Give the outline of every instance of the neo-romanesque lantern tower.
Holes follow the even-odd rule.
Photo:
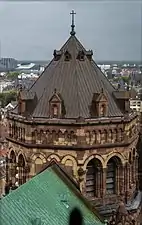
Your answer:
[[[53,58],[37,81],[32,86],[29,90],[23,89],[19,90],[17,107],[8,114],[9,130],[9,167],[10,167],[8,176],[10,184],[14,185],[16,180],[15,173],[18,173],[18,185],[22,184],[43,169],[43,167],[53,161],[63,165],[68,172],[76,181],[80,187],[81,192],[97,207],[102,214],[111,214],[112,210],[116,208],[117,204],[120,200],[128,203],[133,203],[134,199],[139,197],[138,186],[137,162],[138,158],[136,146],[138,139],[137,113],[130,111],[129,103],[129,90],[125,91],[115,89],[98,67],[93,58],[93,54],[92,50],[86,50],[75,35],[74,12],[72,12],[72,22],[70,36],[60,50],[54,50],[53,54]],[[129,204],[129,210],[132,206]]]

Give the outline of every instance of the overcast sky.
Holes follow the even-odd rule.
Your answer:
[[[133,0],[129,1],[128,0],[117,2],[119,1],[100,1],[100,3],[94,1],[87,2],[89,1],[69,2],[65,1],[49,2],[15,2],[4,2],[0,1],[0,30],[1,52],[1,57],[11,57],[22,60],[50,60],[52,57],[54,49],[59,49],[69,37],[71,19],[70,16],[70,12],[73,8],[77,14],[75,20],[76,28],[76,35],[81,42],[82,42],[86,49],[92,49],[94,53],[94,58],[97,60],[141,60],[141,44],[142,40],[141,33],[142,24],[141,23],[141,9],[142,1]]]

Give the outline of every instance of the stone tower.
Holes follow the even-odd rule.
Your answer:
[[[85,49],[76,36],[74,28],[74,16],[71,28],[70,36],[60,50],[54,50],[53,54],[53,58],[37,81],[32,86],[29,90],[23,89],[19,90],[17,107],[8,114],[9,134],[8,140],[9,146],[9,171],[8,178],[10,186],[14,186],[16,181],[15,174],[18,173],[18,185],[21,185],[41,170],[46,165],[53,161],[62,164],[71,176],[75,179],[79,186],[81,191],[98,209],[100,213],[108,217],[116,208],[120,198],[127,203],[132,203],[139,194],[137,186],[138,180],[138,156],[136,147],[139,135],[138,118],[136,112],[131,111],[129,105],[129,90],[125,91],[115,89],[98,67],[93,58],[93,51]]]

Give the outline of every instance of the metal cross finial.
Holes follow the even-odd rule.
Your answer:
[[[70,14],[72,17],[71,32],[70,33],[71,35],[75,35],[75,29],[74,31],[75,26],[74,21],[74,15],[76,14],[73,9],[72,12]]]

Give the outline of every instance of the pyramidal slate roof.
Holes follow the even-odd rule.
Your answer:
[[[96,213],[92,211],[90,204],[86,202],[80,192],[71,181],[63,172],[57,165],[53,165],[39,174],[34,177],[29,181],[22,185],[17,189],[13,191],[5,197],[0,200],[0,225],[30,225],[34,224],[55,225],[69,225],[69,217],[72,210],[76,207],[80,210],[83,216],[84,220],[84,225],[102,225],[104,224],[101,218]]]
[[[85,54],[83,61],[77,59],[78,52],[83,50],[85,53],[86,49],[82,45],[75,35],[71,35],[67,41],[60,50],[61,56],[57,61],[53,59],[45,69],[45,70],[37,80],[32,86],[29,90],[37,94],[37,103],[35,108],[32,113],[32,117],[36,117],[49,118],[49,101],[53,95],[55,89],[61,96],[64,102],[65,110],[66,111],[65,118],[75,119],[81,117],[86,118],[90,118],[90,107],[93,97],[93,93],[101,93],[103,90],[108,100],[108,117],[122,116],[122,113],[116,102],[116,101],[112,93],[116,90],[114,88],[106,77],[102,72],[93,59],[89,60]],[[69,61],[65,61],[64,54],[67,50],[71,54],[71,58]]]

